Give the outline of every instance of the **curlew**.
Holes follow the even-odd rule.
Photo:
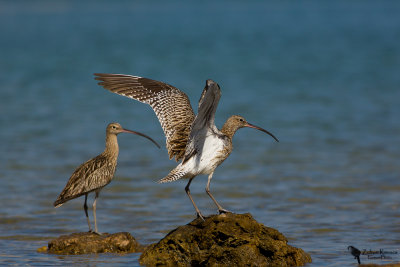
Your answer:
[[[195,116],[187,95],[173,86],[162,82],[136,76],[117,74],[95,74],[95,79],[100,81],[99,85],[114,93],[131,98],[150,105],[158,117],[166,138],[166,145],[170,159],[174,157],[176,161],[182,160],[168,175],[159,181],[159,183],[171,182],[183,178],[189,179],[185,190],[197,213],[198,217],[204,218],[191,196],[189,187],[194,177],[200,174],[208,175],[208,181],[206,187],[206,192],[218,208],[219,213],[228,212],[216,200],[210,192],[210,183],[215,169],[233,152],[232,139],[237,130],[244,127],[253,128],[265,132],[278,141],[276,137],[266,130],[247,122],[242,116],[234,115],[228,118],[220,131],[214,124],[215,113],[221,94],[219,85],[212,80],[207,80],[199,101],[197,117]]]
[[[148,136],[138,132],[129,130],[122,128],[120,124],[116,123],[110,123],[106,129],[106,143],[105,150],[101,154],[94,158],[93,158],[82,164],[76,169],[70,178],[65,187],[58,197],[54,204],[57,209],[66,202],[79,197],[85,195],[84,209],[90,233],[92,230],[88,215],[87,200],[88,193],[95,192],[95,199],[93,203],[93,211],[95,227],[95,233],[98,233],[96,217],[96,202],[102,188],[104,187],[112,181],[116,168],[119,149],[117,138],[117,135],[122,132],[136,134],[147,138],[159,147],[160,147],[153,139]]]

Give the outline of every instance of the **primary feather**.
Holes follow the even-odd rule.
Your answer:
[[[165,83],[137,76],[117,74],[104,74],[96,73],[96,80],[100,80],[99,85],[114,93],[128,97],[147,104],[151,106],[160,122],[166,138],[166,145],[170,159],[174,157],[178,161],[184,157],[186,145],[189,137],[190,129],[195,117],[189,100],[186,94],[173,86]]]

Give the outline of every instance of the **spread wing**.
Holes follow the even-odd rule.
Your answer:
[[[80,165],[74,172],[71,176],[65,187],[57,199],[54,203],[54,206],[58,207],[64,203],[70,200],[81,196],[103,187],[109,183],[112,179],[114,175],[116,167],[116,164],[112,164],[104,155],[100,154],[100,155]]]
[[[211,80],[207,80],[206,85],[202,93],[199,103],[199,107],[197,116],[196,116],[192,125],[188,142],[183,160],[183,164],[184,163],[202,149],[205,138],[210,132],[215,133],[220,133],[215,124],[215,114],[221,95],[220,87],[217,83]]]
[[[186,146],[190,131],[191,124],[193,123],[195,117],[189,100],[186,94],[175,87],[162,82],[136,76],[117,74],[101,74],[95,73],[96,80],[100,80],[99,85],[110,91],[136,100],[150,105],[156,114],[159,120],[166,137],[166,145],[170,159],[175,156],[176,161],[182,159],[184,155]]]

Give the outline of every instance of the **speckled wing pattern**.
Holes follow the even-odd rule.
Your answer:
[[[57,199],[54,203],[54,207],[59,207],[64,203],[70,200],[81,196],[87,193],[94,191],[103,187],[110,183],[114,175],[116,167],[116,163],[110,162],[109,158],[105,157],[104,155],[100,154],[100,155],[80,165],[74,172],[70,178],[67,184]]]
[[[176,161],[182,159],[184,155],[187,141],[189,136],[191,124],[194,122],[194,113],[187,95],[175,87],[165,83],[141,77],[121,74],[102,74],[96,73],[96,80],[100,80],[99,85],[114,93],[125,96],[150,105],[156,114],[159,120],[166,137],[166,145],[170,159],[175,156]]]
[[[188,142],[182,162],[165,177],[157,182],[162,183],[171,182],[185,177],[189,177],[188,170],[185,166],[185,163],[194,156],[199,153],[201,154],[204,147],[204,143],[206,139],[206,135],[212,132],[216,134],[222,134],[215,125],[215,114],[221,95],[219,85],[211,80],[207,80],[207,84],[202,93],[199,103],[199,108],[198,113],[192,124]]]

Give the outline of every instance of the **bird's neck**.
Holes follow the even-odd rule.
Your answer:
[[[109,157],[116,158],[118,157],[119,149],[117,138],[117,135],[113,134],[109,134],[107,135],[106,136],[106,144],[105,149],[103,153],[104,154]]]
[[[235,125],[230,122],[229,119],[225,122],[225,123],[221,129],[221,132],[231,140],[238,129]]]

